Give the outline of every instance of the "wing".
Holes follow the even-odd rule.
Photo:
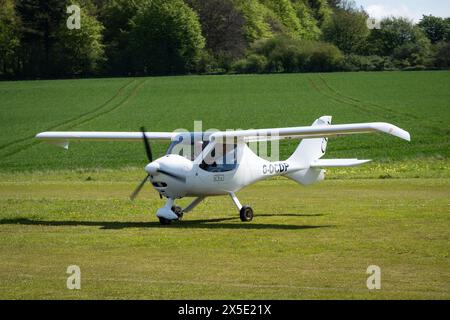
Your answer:
[[[94,141],[142,141],[142,132],[43,132],[36,135],[36,139],[45,141],[67,149],[69,145],[69,141],[75,140]],[[174,132],[146,132],[145,134],[147,139],[156,140],[170,140],[178,134]]]
[[[287,139],[319,138],[334,137],[344,135],[380,132],[389,134],[405,140],[410,141],[410,134],[406,131],[392,124],[381,122],[375,122],[373,123],[360,123],[350,124],[328,125],[319,125],[298,127],[280,128],[230,131],[222,131],[213,133],[210,137],[210,140],[225,139],[231,139],[235,137],[243,139],[247,142],[252,141],[261,141]]]

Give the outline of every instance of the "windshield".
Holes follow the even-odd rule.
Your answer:
[[[207,145],[208,145],[209,141],[195,140],[192,135],[191,139],[185,139],[181,135],[176,141],[172,141],[167,150],[165,155],[172,154],[176,154],[184,157],[192,161],[202,152]]]

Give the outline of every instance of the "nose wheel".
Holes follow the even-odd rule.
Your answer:
[[[169,225],[173,222],[171,221],[181,220],[183,216],[183,210],[181,207],[177,206],[172,206],[171,209],[171,211],[179,218],[175,219],[169,219],[162,217],[158,217],[161,225]]]
[[[179,206],[172,206],[171,210],[178,216],[178,220],[182,220],[183,216],[183,209]]]
[[[172,220],[161,217],[159,217],[159,221],[161,225],[170,225],[172,221]]]

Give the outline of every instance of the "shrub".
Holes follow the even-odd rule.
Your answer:
[[[297,72],[320,71],[334,71],[342,69],[343,56],[340,50],[335,46],[331,44],[322,42],[293,39],[285,36],[280,36],[269,39],[257,41],[251,48],[249,56],[245,60],[241,60],[235,63],[233,70],[237,72]]]
[[[236,73],[247,73],[246,66],[247,66],[247,62],[246,59],[240,59],[236,61],[235,61],[232,66],[232,71]]]
[[[427,67],[423,65],[414,65],[416,66],[407,67],[402,70],[404,71],[422,71],[427,70]]]
[[[267,58],[261,55],[255,54],[251,54],[245,59],[241,59],[237,61],[233,64],[232,69],[237,73],[262,73],[266,71],[267,65]]]
[[[375,55],[370,56],[352,55],[347,55],[343,63],[343,69],[346,71],[391,71],[396,69],[390,57],[382,57]]]
[[[308,65],[310,69],[307,71],[321,71],[325,72],[332,71],[336,71],[341,69],[344,58],[342,52],[335,46],[331,44],[327,43],[319,43],[312,49]]]
[[[267,65],[267,58],[261,55],[253,54],[252,54],[246,58],[246,71],[250,73],[261,73],[265,72]]]

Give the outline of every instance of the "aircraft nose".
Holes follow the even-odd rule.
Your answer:
[[[151,162],[145,167],[145,171],[149,174],[151,175],[155,175],[159,172],[158,171],[160,168],[159,164],[155,162]]]

